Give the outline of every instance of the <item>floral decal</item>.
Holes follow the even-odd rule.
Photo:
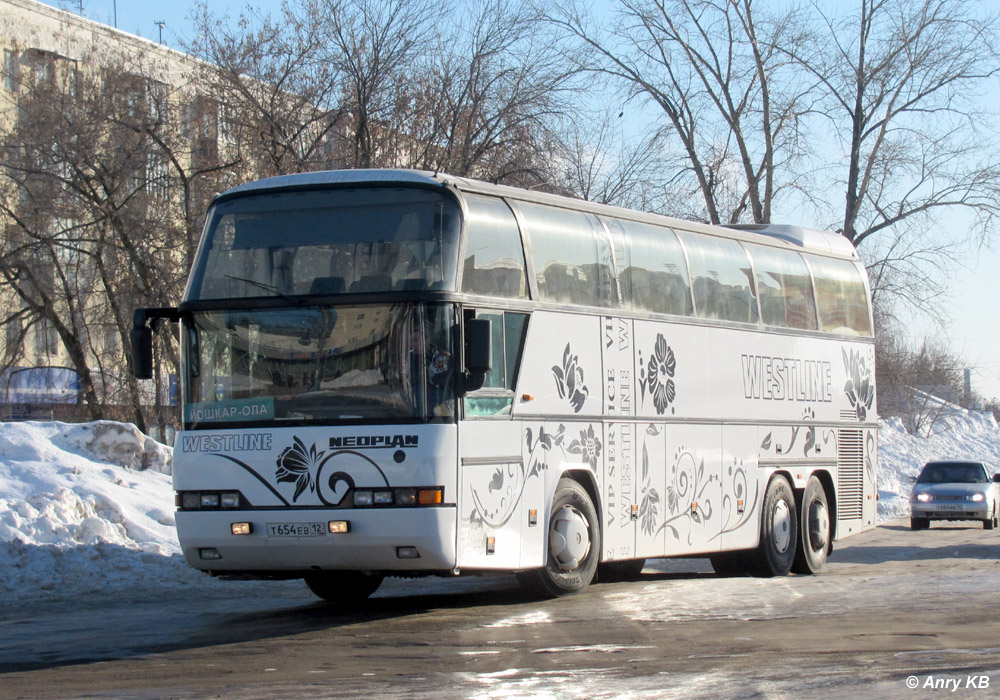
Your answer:
[[[673,379],[676,369],[676,360],[673,350],[667,343],[664,336],[658,332],[653,351],[648,361],[640,370],[640,387],[644,396],[647,390],[653,401],[657,414],[663,415],[668,407],[676,399],[676,389]]]
[[[562,367],[557,365],[552,367],[558,393],[560,398],[568,398],[575,412],[580,413],[590,391],[584,383],[584,371],[579,365],[579,356],[571,353],[570,343],[567,343],[563,355]]]
[[[852,349],[849,353],[843,349],[843,358],[848,378],[843,389],[855,412],[859,421],[864,421],[873,404],[874,396],[873,367],[867,358],[857,350]]]
[[[315,443],[308,450],[300,439],[296,435],[293,439],[293,445],[285,448],[277,459],[277,465],[276,478],[278,482],[294,482],[296,486],[293,498],[294,503],[307,488],[311,493],[316,487],[312,475],[312,469],[323,462],[324,450],[317,451]]]
[[[641,496],[638,516],[642,531],[646,534],[652,536],[657,532],[660,496],[657,490],[651,484],[648,447],[644,442],[642,454],[642,479],[645,483],[641,490]],[[647,435],[656,436],[661,433],[654,424],[647,427]]]
[[[750,480],[748,476],[746,467],[741,459],[734,458],[733,462],[728,468],[728,487],[722,498],[722,529],[708,541],[714,540],[722,535],[735,531],[747,524],[756,511],[759,494],[759,483],[758,479],[753,479],[753,494],[749,493]]]
[[[315,444],[308,448],[298,436],[294,436],[292,445],[283,449],[277,459],[276,479],[279,484],[283,482],[295,484],[293,503],[305,492],[316,493],[320,501],[326,505],[338,506],[348,492],[356,486],[355,478],[363,476],[365,480],[372,478],[379,479],[388,487],[389,483],[385,474],[375,461],[362,453],[352,450],[326,451],[317,449]],[[352,472],[338,470],[324,477],[324,471],[329,463],[331,471],[340,466]]]
[[[598,460],[601,454],[601,450],[602,446],[600,440],[596,437],[593,425],[590,425],[587,430],[580,432],[580,438],[572,441],[566,450],[570,453],[580,455],[589,463],[591,469],[596,471]]]
[[[530,466],[527,478],[537,475],[548,469],[548,454],[553,448],[562,446],[565,434],[565,425],[559,425],[555,433],[546,432],[544,426],[540,426],[537,439],[533,439],[533,432],[529,427],[526,431],[526,445],[528,450]],[[541,455],[536,451],[541,447]]]
[[[693,527],[703,526],[712,519],[714,511],[711,501],[706,492],[711,483],[721,481],[718,475],[706,474],[704,457],[700,461],[684,447],[680,447],[677,452],[670,480],[667,486],[667,504],[670,515],[658,529],[668,529],[676,540],[680,540],[679,526],[686,521],[687,525],[687,543],[692,544]]]

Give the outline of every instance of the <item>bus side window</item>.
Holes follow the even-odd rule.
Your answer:
[[[486,296],[514,298],[528,298],[524,256],[519,231],[512,212],[503,200],[467,194],[466,199],[468,210],[467,234],[468,238],[462,272],[462,290],[467,293]]]
[[[813,273],[815,284],[819,313],[820,329],[827,332],[849,335],[872,336],[869,318],[869,304],[866,290],[860,273],[854,264],[848,261],[823,258],[816,256],[806,256]]]
[[[610,242],[603,224],[592,214],[519,201],[514,203],[523,218],[531,249],[539,297],[543,301],[618,309],[619,303]]]
[[[797,252],[770,248],[747,243],[746,247],[751,254],[756,275],[762,321],[764,325],[809,330],[818,330],[812,283],[808,268]]]
[[[498,416],[509,416],[513,404],[514,390],[520,365],[527,328],[528,314],[512,312],[466,310],[464,317],[489,319],[492,323],[493,342],[492,370],[487,376],[483,387],[465,397],[465,412],[467,417]]]
[[[737,241],[706,236],[697,236],[679,233],[689,255],[696,314],[699,318],[747,323],[758,323],[758,313],[755,286],[752,276],[750,262],[743,247]]]
[[[636,310],[685,316],[693,316],[693,310],[686,258],[675,234],[669,229],[636,222],[602,218],[614,236],[626,239],[629,243],[620,247],[618,266],[623,308]]]

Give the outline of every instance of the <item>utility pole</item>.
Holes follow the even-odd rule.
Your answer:
[[[972,411],[972,386],[971,381],[972,369],[967,367],[964,371],[964,390],[965,408]]]
[[[162,32],[163,28],[165,24],[165,20],[154,20],[154,24],[158,25],[159,31],[159,43],[163,45]]]

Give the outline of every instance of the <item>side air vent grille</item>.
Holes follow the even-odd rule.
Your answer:
[[[863,518],[863,494],[864,450],[863,431],[842,429],[839,434],[838,449],[838,520],[850,520]]]

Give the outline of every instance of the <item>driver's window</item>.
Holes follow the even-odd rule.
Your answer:
[[[492,326],[492,369],[481,388],[465,397],[465,413],[467,417],[509,416],[513,402],[515,384],[527,329],[528,314],[506,311],[466,310],[466,318],[489,319]]]

